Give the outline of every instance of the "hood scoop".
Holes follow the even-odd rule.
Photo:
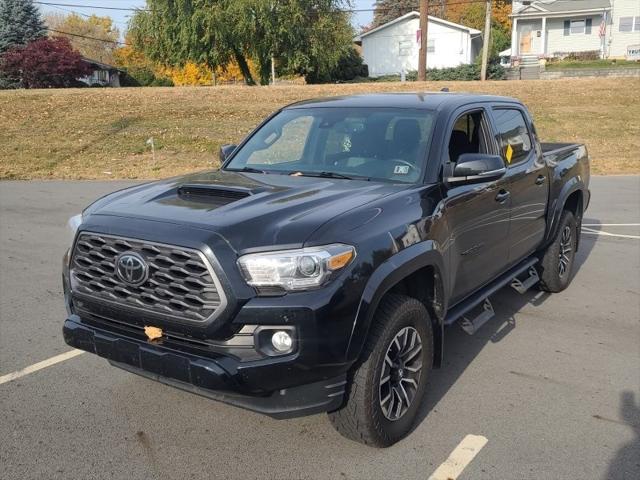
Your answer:
[[[177,192],[180,197],[187,198],[192,198],[199,201],[209,201],[226,204],[248,197],[254,193],[250,190],[242,187],[206,184],[192,183],[194,184],[184,184],[179,187]]]

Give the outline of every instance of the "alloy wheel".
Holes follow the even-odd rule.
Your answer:
[[[561,235],[559,255],[558,270],[560,277],[564,277],[564,276],[569,270],[571,260],[570,255],[572,251],[572,231],[570,226],[566,225],[563,230]]]
[[[395,336],[388,347],[385,356],[379,384],[379,394],[380,406],[385,417],[392,422],[401,418],[409,409],[416,395],[418,389],[422,367],[422,341],[417,330],[412,327],[404,327]]]

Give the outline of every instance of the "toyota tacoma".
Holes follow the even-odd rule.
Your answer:
[[[224,402],[281,419],[326,411],[335,428],[346,437],[377,447],[389,446],[410,433],[425,392],[431,369],[442,364],[444,328],[456,322],[471,335],[494,315],[489,296],[509,284],[522,293],[534,286],[553,293],[565,289],[571,279],[584,211],[589,202],[589,159],[583,144],[541,144],[530,114],[520,101],[506,97],[436,92],[349,96],[305,101],[284,107],[265,120],[239,144],[221,147],[221,168],[128,188],[102,197],[69,221],[72,242],[63,262],[63,282],[68,315],[62,331],[68,345],[99,355],[121,369]]]

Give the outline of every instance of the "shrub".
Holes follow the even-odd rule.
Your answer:
[[[585,61],[596,60],[600,59],[600,51],[596,50],[588,50],[590,51],[568,52],[554,52],[553,55],[554,57],[565,60],[572,60]]]
[[[341,57],[335,67],[329,71],[325,72],[321,72],[315,71],[308,73],[305,77],[306,82],[311,84],[322,83],[330,83],[351,81],[357,77],[368,77],[368,66],[364,64],[362,58],[355,48],[349,48]]]
[[[173,87],[174,83],[172,79],[167,77],[157,77],[151,82],[150,86],[159,87]]]
[[[464,64],[457,67],[438,69],[429,69],[427,72],[427,81],[463,81],[480,80],[481,66],[477,64]],[[489,63],[487,70],[487,79],[496,80],[500,80],[504,78],[505,74],[505,69],[498,63]],[[410,71],[407,75],[407,80],[412,81],[417,80],[417,71]]]
[[[43,38],[31,42],[23,46],[10,49],[1,57],[0,66],[0,74],[10,82],[14,82],[25,88],[71,87],[77,84],[79,78],[91,74],[92,70],[82,59],[81,55],[73,49],[68,39],[63,37]]]

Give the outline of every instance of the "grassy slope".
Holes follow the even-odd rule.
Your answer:
[[[320,96],[380,91],[437,90],[447,85],[453,91],[469,91],[515,96],[527,104],[533,112],[541,138],[547,141],[573,141],[586,143],[592,155],[594,173],[640,173],[640,100],[634,93],[638,87],[638,79],[566,79],[554,81],[466,82],[361,84],[312,86],[114,89],[0,91],[0,178],[156,178],[216,166],[219,144],[237,142],[265,116],[279,107],[296,100]],[[153,136],[156,143],[155,163],[145,141]]]

